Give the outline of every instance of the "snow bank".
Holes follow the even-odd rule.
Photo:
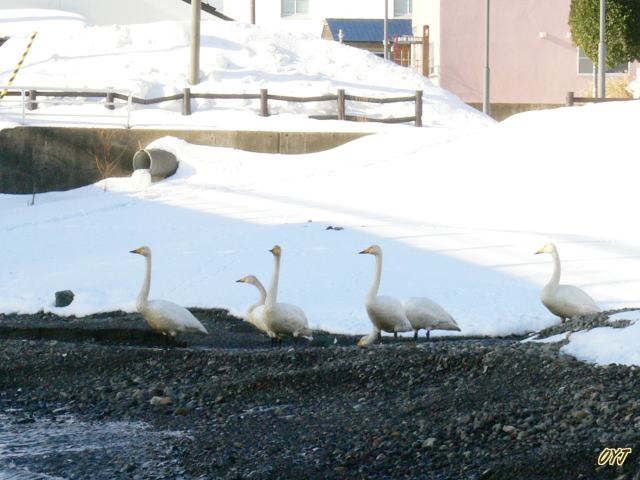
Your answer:
[[[340,87],[353,94],[390,97],[413,95],[418,88],[424,91],[424,121],[427,126],[469,127],[490,125],[492,121],[417,73],[381,59],[368,52],[307,34],[286,32],[239,23],[211,20],[201,22],[200,84],[192,88],[192,92],[231,93],[257,93],[264,87],[274,94],[306,97],[335,93]],[[11,39],[3,46],[0,61],[0,83],[6,82],[23,51],[28,37],[34,29],[40,32],[16,81],[16,85],[79,88],[112,88],[129,91],[140,97],[161,97],[180,93],[188,84],[190,25],[186,22],[162,22],[133,25],[77,26],[78,16],[67,13],[23,10],[0,10],[0,28],[10,25]],[[138,126],[166,124],[206,126],[210,128],[265,128],[265,120],[258,116],[258,100],[215,100],[193,99],[194,116],[182,117],[180,101],[135,108],[132,124]],[[336,102],[294,103],[271,100],[270,109],[277,122],[269,122],[270,128],[300,129],[301,120],[305,129],[328,129],[319,121],[307,120],[309,114],[336,114]],[[348,102],[349,114],[378,117],[411,116],[414,111],[413,102],[383,105]],[[81,114],[95,113],[87,107],[51,107],[39,109],[37,113],[58,112]],[[347,129],[364,128],[347,122],[332,122],[331,128]],[[48,18],[54,19],[55,28],[42,28]],[[60,22],[71,17],[75,23],[71,29]],[[394,128],[366,125],[368,129]],[[60,122],[59,118],[47,118],[47,122]],[[39,117],[29,117],[34,122]]]
[[[154,249],[153,296],[173,299],[186,305],[227,307],[239,314],[254,300],[255,291],[233,281],[251,272],[267,283],[273,261],[267,249],[277,243],[284,247],[281,298],[304,307],[313,326],[340,332],[365,332],[370,328],[362,302],[373,276],[374,263],[356,253],[373,242],[384,246],[386,257],[382,290],[401,297],[427,294],[443,304],[457,317],[466,333],[500,334],[548,325],[552,319],[544,315],[535,301],[529,302],[537,315],[528,315],[517,305],[535,297],[535,290],[527,282],[456,259],[445,252],[424,250],[387,235],[386,227],[405,229],[401,219],[349,207],[326,192],[340,193],[347,178],[356,179],[376,164],[366,166],[366,160],[348,159],[355,146],[308,156],[273,156],[191,145],[170,137],[150,145],[173,150],[181,161],[177,176],[136,191],[133,179],[109,179],[107,193],[98,185],[67,192],[37,195],[35,207],[27,207],[28,196],[0,196],[0,210],[7,247],[1,255],[6,261],[5,281],[13,286],[0,294],[0,303],[9,311],[33,311],[42,308],[64,314],[82,314],[116,308],[131,310],[142,276],[142,264],[127,251],[146,243]],[[76,292],[76,301],[67,309],[55,309],[51,304],[53,291],[68,287]],[[439,226],[411,224],[409,232],[456,236],[460,233]],[[359,193],[374,203],[377,193],[365,189]],[[359,148],[376,148],[381,140],[372,138],[370,147],[362,143]],[[326,230],[328,225],[346,227],[342,230]]]
[[[631,365],[640,365],[640,327],[640,312],[636,311],[614,314],[609,318],[610,322],[621,320],[629,320],[633,323],[625,328],[603,327],[571,334],[570,343],[561,348],[562,352],[573,356],[581,360],[602,365],[614,364]]]
[[[181,162],[176,176],[138,190],[131,179],[110,179],[105,194],[99,185],[69,192],[38,195],[35,207],[26,206],[28,197],[0,196],[0,210],[7,248],[2,257],[8,269],[4,281],[13,287],[0,294],[0,301],[6,310],[29,311],[50,307],[52,292],[68,287],[78,293],[72,306],[59,312],[80,314],[116,308],[132,310],[143,268],[127,251],[145,243],[154,249],[153,296],[168,298],[189,306],[220,306],[239,314],[254,300],[255,292],[233,281],[250,273],[267,282],[273,262],[268,250],[275,243],[283,246],[282,299],[305,307],[313,326],[339,332],[362,333],[370,329],[363,302],[373,275],[374,263],[356,253],[374,242],[384,247],[385,255],[381,293],[401,297],[426,295],[442,304],[455,316],[465,334],[503,335],[538,330],[558,322],[539,302],[539,290],[551,274],[551,259],[532,255],[544,242],[556,241],[563,261],[563,282],[583,286],[604,308],[638,305],[640,286],[639,241],[632,220],[635,207],[627,185],[636,174],[636,163],[612,158],[607,161],[618,168],[615,177],[591,156],[609,142],[594,135],[589,146],[576,145],[570,135],[554,135],[553,128],[574,124],[579,130],[594,128],[593,121],[619,131],[637,112],[638,104],[630,102],[522,115],[483,134],[461,136],[453,129],[411,129],[362,138],[331,151],[297,156],[270,155],[195,145],[173,138],[162,138],[148,147],[170,149]],[[578,160],[556,158],[541,137],[555,143],[557,151],[572,151]],[[329,226],[341,226],[344,230],[325,229]]]
[[[581,360],[602,365],[612,364],[635,365],[640,365],[640,330],[640,324],[636,324],[626,328],[619,328],[603,327],[572,334],[570,343],[560,349],[564,353],[569,354]]]

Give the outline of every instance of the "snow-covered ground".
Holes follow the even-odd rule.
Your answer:
[[[537,330],[559,321],[540,304],[539,291],[551,275],[551,258],[532,254],[546,242],[556,242],[563,263],[563,283],[580,285],[604,308],[640,306],[640,239],[636,219],[638,164],[627,139],[635,138],[640,102],[625,102],[525,113],[497,125],[423,78],[357,50],[333,43],[218,21],[206,35],[203,68],[207,90],[248,91],[262,84],[279,93],[327,93],[338,85],[370,94],[405,93],[421,87],[425,92],[425,128],[394,126],[330,151],[310,155],[278,156],[193,145],[172,137],[158,140],[153,145],[173,151],[181,161],[177,175],[146,187],[134,179],[108,179],[106,193],[101,183],[68,192],[37,195],[34,207],[27,196],[0,195],[0,217],[3,243],[0,300],[3,311],[32,312],[42,308],[62,314],[82,314],[118,308],[132,310],[143,273],[142,260],[127,251],[147,243],[154,251],[153,297],[170,299],[189,306],[220,306],[239,314],[254,301],[257,291],[233,281],[249,273],[269,282],[273,260],[267,250],[277,243],[284,247],[280,298],[305,308],[312,326],[339,332],[366,332],[371,328],[362,302],[373,277],[373,259],[356,253],[374,242],[385,250],[381,293],[401,297],[426,295],[444,305],[458,321],[464,334],[502,335]],[[121,86],[149,96],[181,89],[185,83],[187,27],[177,23],[119,27],[88,27],[73,19],[74,28],[54,29],[26,63],[21,82],[93,87],[101,64],[105,86]],[[248,128],[353,128],[345,122],[313,122],[294,106],[284,105],[278,115],[265,119],[255,116],[255,106],[231,103],[222,110],[218,104],[200,105],[189,121],[219,128],[229,117]],[[639,364],[636,325],[623,329],[600,329],[572,335],[564,351],[588,361]],[[174,125],[182,120],[180,114],[162,107],[135,112],[140,125]],[[53,292],[72,288],[77,299],[66,309],[52,308]],[[370,106],[367,114],[386,115],[388,106]],[[0,121],[13,121],[11,115],[0,110]],[[2,66],[0,77],[5,79],[10,67]]]
[[[561,351],[584,361],[605,365],[614,363],[628,365],[640,365],[640,327],[640,311],[635,311],[614,314],[609,317],[609,322],[621,320],[626,320],[631,322],[630,326],[623,328],[601,327],[586,331],[582,331],[571,334],[569,343],[562,347]]]
[[[468,334],[507,334],[539,329],[557,320],[540,305],[537,293],[550,274],[550,259],[532,255],[546,241],[556,241],[564,263],[564,281],[584,286],[604,307],[640,305],[639,264],[633,219],[635,163],[625,159],[605,141],[571,146],[575,154],[558,161],[562,153],[561,132],[554,138],[553,130],[571,114],[582,131],[603,121],[620,131],[638,111],[637,103],[622,103],[528,114],[503,123],[486,134],[441,142],[408,127],[403,134],[389,133],[366,137],[330,151],[303,156],[277,156],[193,145],[168,137],[152,144],[175,152],[182,163],[178,175],[140,190],[128,179],[109,179],[106,194],[98,184],[69,192],[38,195],[34,207],[27,206],[29,196],[4,196],[0,199],[6,247],[3,253],[8,285],[0,300],[7,310],[30,311],[50,305],[53,291],[69,287],[78,293],[76,301],[62,312],[84,313],[115,308],[131,309],[143,269],[138,258],[129,258],[128,249],[148,243],[155,251],[154,294],[189,305],[224,306],[240,313],[256,294],[248,288],[232,281],[251,272],[268,281],[272,259],[267,250],[277,242],[284,248],[282,297],[305,307],[314,326],[345,332],[365,332],[369,326],[362,302],[372,277],[374,263],[356,253],[373,242],[382,245],[386,253],[382,291],[398,296],[429,295],[447,307]],[[595,157],[605,146],[612,154],[605,170]],[[556,144],[559,154],[551,154],[540,136]],[[341,226],[344,230],[325,230],[328,225]]]

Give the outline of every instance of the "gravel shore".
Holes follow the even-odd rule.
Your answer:
[[[61,319],[52,315],[0,315],[0,478],[38,478],[147,479],[335,478],[506,479],[640,479],[637,447],[640,436],[640,372],[635,368],[617,366],[595,367],[558,354],[558,345],[521,343],[514,339],[466,339],[411,342],[403,339],[361,350],[354,346],[355,338],[321,333],[313,343],[275,349],[249,325],[218,310],[193,310],[212,334],[207,337],[184,337],[188,348],[162,348],[162,339],[148,330],[138,315],[117,312],[78,319]],[[634,449],[622,466],[597,466],[598,455],[605,447],[629,447]]]

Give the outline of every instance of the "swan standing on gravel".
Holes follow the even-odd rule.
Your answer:
[[[274,271],[268,292],[265,299],[264,308],[263,320],[267,330],[267,334],[272,338],[278,338],[283,335],[291,335],[295,338],[301,336],[313,340],[312,331],[309,327],[305,313],[301,308],[294,305],[277,302],[277,297],[279,278],[281,255],[281,247],[277,245],[270,250],[274,257]]]
[[[167,340],[172,339],[176,336],[178,332],[191,332],[204,334],[208,333],[206,329],[194,315],[184,307],[168,301],[162,300],[148,300],[150,288],[151,274],[151,249],[145,245],[129,252],[144,256],[146,261],[146,269],[144,281],[136,302],[137,311],[141,314],[150,327],[154,330],[161,333],[166,336]]]
[[[541,301],[549,311],[555,315],[559,316],[563,322],[568,318],[575,316],[601,312],[601,310],[592,298],[580,288],[570,285],[560,285],[561,266],[558,252],[553,242],[545,245],[539,250],[535,254],[547,253],[552,255],[554,266],[553,273],[551,279],[543,289],[541,293]]]
[[[445,330],[460,331],[459,326],[453,318],[443,307],[431,300],[425,297],[413,297],[404,302],[405,313],[414,331],[414,339],[417,343],[419,329],[425,329],[427,333],[427,340],[430,339],[430,330]]]
[[[368,315],[373,326],[373,331],[368,335],[361,338],[358,342],[358,346],[365,347],[375,342],[380,336],[380,331],[391,332],[395,335],[399,332],[411,331],[413,329],[406,315],[405,310],[402,304],[398,299],[391,297],[377,295],[380,285],[382,265],[382,250],[378,245],[373,245],[358,253],[374,255],[376,262],[376,270],[373,282],[365,301],[365,305]]]
[[[235,282],[241,283],[245,283],[253,285],[258,289],[260,296],[259,301],[249,307],[246,316],[246,320],[262,332],[267,333],[267,328],[264,322],[263,315],[264,317],[264,305],[267,294],[265,289],[261,282],[253,275],[249,275],[243,277]]]

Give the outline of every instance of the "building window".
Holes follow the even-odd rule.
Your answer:
[[[593,75],[594,65],[590,58],[586,54],[579,46],[578,48],[578,74],[583,75]],[[629,72],[629,66],[628,62],[626,62],[609,69],[608,68],[606,73],[611,74],[625,74]]]
[[[305,15],[309,13],[309,0],[281,0],[281,16],[283,17],[295,15]]]
[[[411,16],[412,12],[412,0],[394,0],[394,17],[404,17]]]

